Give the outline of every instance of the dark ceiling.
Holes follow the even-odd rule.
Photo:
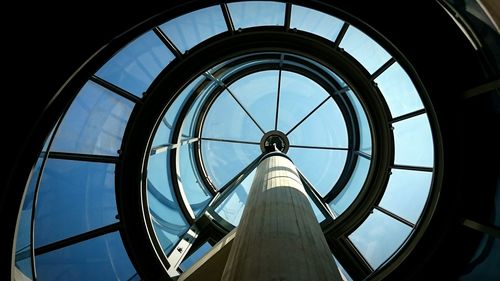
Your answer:
[[[439,270],[436,276],[451,280],[462,270],[478,245],[480,234],[459,224],[462,218],[473,218],[478,221],[487,220],[491,213],[498,172],[498,164],[488,165],[486,161],[498,161],[498,138],[493,134],[498,120],[498,106],[490,96],[484,95],[466,100],[460,98],[464,91],[487,82],[477,56],[472,47],[451,19],[435,1],[374,1],[350,0],[331,3],[372,26],[391,41],[412,63],[428,91],[435,108],[442,131],[445,150],[445,168],[442,200],[429,230],[413,254],[392,276],[393,280],[409,279],[420,280],[433,270]],[[4,145],[1,184],[1,200],[2,214],[12,217],[19,199],[12,199],[22,185],[20,175],[24,175],[16,161],[23,164],[29,161],[40,147],[40,141],[32,132],[47,105],[61,86],[90,56],[115,37],[154,15],[179,2],[188,7],[193,1],[169,1],[142,1],[128,4],[124,2],[108,3],[73,2],[62,4],[36,2],[32,4],[16,1],[11,8],[4,10],[11,20],[2,17],[4,59],[4,90],[2,98],[3,141]],[[291,1],[308,4],[318,8],[322,6],[321,1]],[[2,254],[10,251],[8,242],[2,242]],[[6,231],[12,231],[14,219],[9,219]],[[201,1],[208,4],[217,1]],[[444,265],[445,259],[451,266]]]

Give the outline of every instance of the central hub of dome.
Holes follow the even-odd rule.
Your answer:
[[[287,137],[283,132],[275,130],[268,132],[262,137],[260,144],[260,147],[263,153],[264,152],[280,151],[284,153],[288,152],[289,146],[289,141]]]

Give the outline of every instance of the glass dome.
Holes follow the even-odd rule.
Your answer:
[[[142,263],[154,261],[170,277],[179,276],[226,234],[238,225],[259,159],[265,154],[269,142],[275,142],[291,159],[297,167],[315,213],[345,278],[361,279],[374,275],[384,266],[395,260],[421,226],[426,207],[435,187],[436,122],[422,86],[403,57],[382,38],[361,23],[356,27],[338,17],[305,7],[278,2],[252,1],[224,4],[203,8],[168,20],[137,37],[109,58],[81,88],[50,136],[31,179],[21,213],[15,265],[25,276],[48,280],[66,277],[66,266],[85,272],[82,278],[97,278],[96,268],[110,268],[101,277],[139,279],[136,269],[142,262],[133,257],[141,247],[151,250]],[[66,256],[74,257],[68,265],[58,267]],[[92,257],[99,261],[92,265],[84,262]]]

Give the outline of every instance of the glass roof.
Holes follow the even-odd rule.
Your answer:
[[[112,278],[135,278],[136,273],[126,254],[118,231],[120,223],[115,195],[117,171],[125,129],[136,120],[132,110],[146,110],[148,92],[151,85],[175,58],[172,49],[179,51],[181,57],[190,56],[189,50],[216,36],[234,36],[227,30],[231,26],[253,32],[249,27],[269,28],[286,24],[285,18],[290,11],[290,28],[320,36],[344,49],[353,63],[360,64],[370,74],[378,72],[375,82],[389,111],[385,113],[394,143],[394,152],[374,151],[375,130],[371,112],[362,93],[332,69],[314,59],[292,52],[271,50],[244,52],[203,70],[181,89],[169,94],[172,98],[156,121],[144,167],[145,205],[149,212],[147,221],[166,258],[173,259],[173,250],[193,232],[199,233],[195,222],[206,215],[228,231],[238,226],[246,201],[258,160],[263,154],[261,146],[263,135],[275,132],[285,135],[289,143],[288,155],[297,167],[307,188],[309,199],[319,223],[333,223],[354,207],[360,193],[371,188],[369,178],[374,173],[376,153],[394,155],[390,171],[375,171],[387,174],[388,182],[384,193],[367,218],[344,236],[356,247],[351,251],[375,270],[393,256],[404,243],[418,223],[432,188],[434,172],[434,141],[431,123],[415,81],[400,63],[368,34],[336,17],[304,7],[276,2],[252,1],[227,4],[227,10],[218,5],[191,12],[170,20],[136,38],[110,58],[83,86],[55,129],[36,167],[22,211],[16,256],[16,266],[28,276],[32,276],[28,248],[39,250],[35,256],[38,274],[50,280],[49,271],[66,256],[72,256],[67,265],[87,264],[78,268],[82,280],[96,279],[85,260],[95,259],[97,268],[107,268],[104,276]],[[201,247],[189,257],[181,256],[175,271],[179,275],[211,248],[205,240]],[[25,231],[33,231],[36,239],[31,242]],[[65,277],[62,266],[55,276]],[[223,16],[228,10],[232,23]],[[64,244],[69,237],[78,242]],[[32,207],[35,223],[30,223]],[[342,27],[347,32],[339,37]],[[392,61],[387,69],[380,68]]]

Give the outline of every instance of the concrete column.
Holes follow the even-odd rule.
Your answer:
[[[276,155],[264,159],[258,166],[247,201],[221,280],[227,281],[284,280],[288,281],[301,280],[342,280],[324,236],[311,207],[306,194],[295,167],[291,161],[284,156]]]

